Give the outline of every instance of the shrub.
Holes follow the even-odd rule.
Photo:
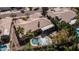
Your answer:
[[[22,34],[23,36],[24,32],[24,28],[23,28],[19,26],[19,27],[16,28],[16,30],[18,34]]]
[[[4,43],[8,43],[10,39],[11,38],[7,35],[3,35],[2,37],[1,35],[1,39]]]
[[[19,18],[25,21],[30,17],[25,16],[27,17],[21,17]]]

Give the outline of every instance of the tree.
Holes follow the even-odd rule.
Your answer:
[[[50,38],[54,41],[51,41],[55,44],[57,44],[61,46],[57,48],[62,49],[60,48],[69,50],[69,46],[68,48],[66,44],[66,46],[62,46],[59,44],[64,44],[68,42],[69,40],[71,44],[71,41],[73,43],[74,41],[72,40],[77,40],[74,38],[76,34],[75,32],[75,28],[69,24],[63,21],[60,22],[61,18],[60,20],[58,17],[53,18],[49,16],[46,17],[53,23],[51,24],[54,24],[57,30],[58,31],[56,35]],[[73,45],[71,49],[74,50],[75,50],[75,46],[74,48],[75,45],[73,44],[74,46]],[[76,44],[78,43],[76,42],[75,42]]]
[[[54,24],[57,31],[59,31],[63,29],[66,29],[70,31],[67,31],[71,34],[74,34],[75,32],[75,28],[68,23],[67,23],[63,21],[60,22],[61,18],[60,20],[57,16],[53,18],[49,16],[46,17],[53,23],[51,24]]]
[[[10,39],[9,35],[2,35],[1,37],[1,41],[5,42],[3,43],[8,43]]]
[[[26,34],[26,38],[27,37],[30,39],[35,36],[35,33],[33,31],[32,33],[30,29]]]
[[[27,16],[23,17],[21,17],[19,18],[25,21],[27,21],[29,17]]]
[[[76,9],[76,13],[79,17],[79,8],[78,7],[74,8]]]
[[[67,51],[78,51],[77,44],[78,43],[74,43],[73,45],[69,47],[65,46],[64,45],[64,50]]]
[[[24,32],[24,28],[23,28],[19,26],[19,27],[16,28],[16,30],[18,34],[22,34],[23,36]]]
[[[62,30],[56,33],[57,34],[52,37],[52,41],[56,44],[60,44],[65,42],[68,41],[68,36],[69,34],[67,30],[62,29]]]
[[[79,26],[79,16],[76,21],[76,26]]]
[[[60,25],[64,23],[60,23],[61,18],[60,20],[57,16],[53,18],[51,16],[47,16],[47,18],[52,22],[50,23],[54,24],[57,31],[61,30],[62,26]]]

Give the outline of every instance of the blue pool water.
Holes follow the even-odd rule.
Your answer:
[[[32,40],[31,38],[31,43],[34,45],[41,45],[41,40],[38,38],[33,38]]]
[[[76,28],[76,32],[78,37],[79,37],[79,28]]]
[[[37,38],[34,39],[33,37],[32,42],[34,44],[39,44],[39,42]]]
[[[6,45],[0,45],[0,51],[6,51],[7,47]]]

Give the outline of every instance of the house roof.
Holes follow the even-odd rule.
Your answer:
[[[64,21],[68,23],[76,16],[76,13],[74,11],[67,9],[63,9],[63,10],[58,12],[50,11],[49,9],[48,14],[48,15],[52,17],[58,16],[60,18]]]
[[[41,13],[42,12],[37,12],[35,13],[31,15],[30,14],[30,18],[38,18],[42,16]]]
[[[24,28],[26,33],[28,31],[30,31],[28,30],[34,31],[40,28],[42,28],[48,25],[52,24],[51,21],[46,18],[35,18],[33,19],[32,19],[29,21],[19,23],[15,25],[16,27],[20,26]],[[38,24],[39,22],[39,26],[38,28]]]
[[[3,32],[10,33],[10,27],[12,22],[12,18],[8,17],[5,18],[0,20],[0,30],[2,31],[2,35],[5,33]]]

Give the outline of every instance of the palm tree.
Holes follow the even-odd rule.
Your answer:
[[[47,16],[47,18],[52,22],[50,23],[54,24],[57,31],[61,30],[61,23],[58,21],[62,20],[57,17],[57,16],[53,18],[51,16]]]
[[[33,31],[32,33],[30,29],[26,34],[26,38],[27,37],[30,39],[35,36],[35,33]]]
[[[22,34],[23,36],[24,32],[24,28],[23,28],[19,26],[19,27],[16,28],[16,30],[18,34]]]
[[[69,47],[65,46],[64,45],[64,50],[67,51],[78,51],[77,43],[74,43],[73,45]]]
[[[25,21],[27,21],[29,17],[27,16],[23,17],[21,17],[19,18]]]

